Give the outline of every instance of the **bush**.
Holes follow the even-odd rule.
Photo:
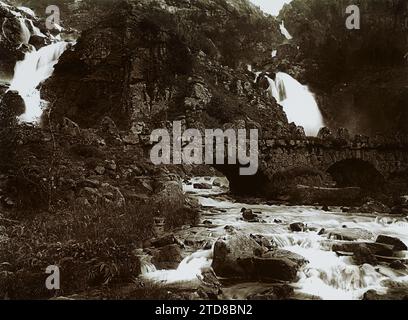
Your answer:
[[[139,241],[152,237],[153,233],[153,215],[149,207],[132,204],[121,210],[102,205],[92,210],[78,207],[50,214],[39,214],[21,223],[6,228],[6,241],[0,244],[0,255],[2,259],[0,266],[0,298],[23,299],[50,298],[53,294],[68,295],[84,291],[97,286],[108,286],[129,281],[140,273],[140,266],[139,259],[132,253]],[[61,290],[57,292],[48,291],[45,287],[46,274],[45,270],[48,265],[59,265],[61,276]]]

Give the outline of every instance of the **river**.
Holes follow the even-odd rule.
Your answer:
[[[401,283],[408,283],[408,272],[393,270],[385,263],[374,266],[367,264],[355,265],[351,256],[339,256],[331,248],[332,242],[343,242],[331,239],[327,234],[319,234],[320,229],[347,228],[359,228],[370,231],[374,236],[372,242],[379,235],[387,235],[398,238],[408,245],[408,223],[406,219],[387,216],[378,217],[371,215],[342,213],[340,208],[330,208],[332,212],[325,212],[316,207],[305,206],[267,205],[263,204],[255,205],[237,202],[228,196],[223,195],[227,191],[225,187],[214,187],[210,190],[195,189],[191,183],[213,183],[215,178],[195,178],[189,183],[184,186],[185,192],[197,198],[202,207],[202,213],[201,220],[208,223],[193,228],[196,237],[207,237],[215,241],[219,237],[225,234],[225,226],[232,226],[248,234],[263,235],[281,248],[301,255],[309,261],[298,273],[298,281],[291,284],[295,290],[295,298],[309,298],[350,300],[361,299],[364,293],[371,289],[381,293],[386,291],[386,280]],[[212,258],[212,250],[197,250],[185,258],[176,270],[157,270],[153,267],[147,268],[144,277],[151,280],[168,283],[194,282],[202,269],[211,266]],[[239,283],[223,288],[223,299],[244,299],[249,295],[265,289],[269,284],[257,282],[258,283]],[[261,217],[262,222],[249,222],[242,220],[241,208],[251,209]],[[303,232],[290,232],[289,224],[299,222],[307,224],[308,230]],[[180,232],[180,238],[184,238],[189,229]],[[405,251],[401,259],[408,258]]]

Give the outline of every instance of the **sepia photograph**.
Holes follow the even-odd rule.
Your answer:
[[[156,301],[150,316],[189,318],[200,315],[255,315],[256,301],[273,301],[336,300],[408,300],[408,0],[0,0],[0,300],[93,301]]]

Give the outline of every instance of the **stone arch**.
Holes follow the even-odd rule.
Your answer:
[[[350,158],[348,159],[344,159],[336,162],[329,167],[326,172],[330,174],[333,179],[338,187],[360,187],[364,189],[380,189],[384,186],[385,180],[383,175],[373,164],[368,161],[360,159],[354,158]]]
[[[221,165],[214,165],[212,166],[226,176],[230,183],[230,191],[235,194],[239,195],[254,196],[262,196],[266,189],[269,180],[262,170],[259,169],[255,175],[246,176],[240,175],[240,171],[241,165],[238,164],[234,165],[226,164]]]

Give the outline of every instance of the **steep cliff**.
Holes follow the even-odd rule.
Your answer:
[[[56,102],[53,108],[54,115],[58,118],[66,116],[84,126],[91,127],[97,125],[104,116],[108,115],[122,128],[133,128],[138,134],[154,127],[162,126],[163,122],[186,118],[186,123],[193,127],[217,127],[227,124],[262,128],[265,136],[289,134],[293,127],[289,127],[284,112],[268,94],[264,83],[255,83],[255,75],[249,71],[247,65],[254,65],[264,60],[284,39],[274,18],[266,16],[247,1],[236,1],[228,2],[216,0],[184,1],[169,1],[124,1],[116,4],[108,16],[92,28],[82,33],[74,51],[66,53],[59,62],[54,75],[48,82],[44,92],[47,100]]]

